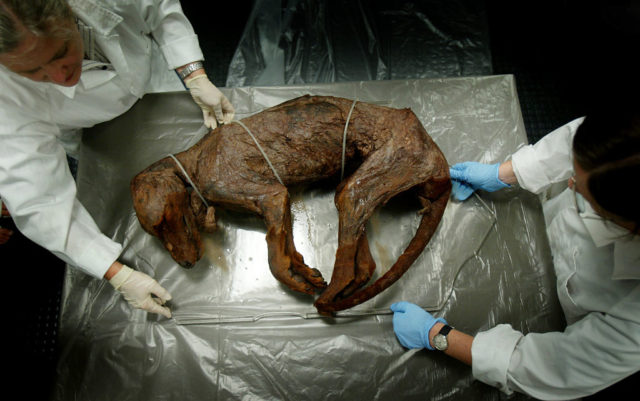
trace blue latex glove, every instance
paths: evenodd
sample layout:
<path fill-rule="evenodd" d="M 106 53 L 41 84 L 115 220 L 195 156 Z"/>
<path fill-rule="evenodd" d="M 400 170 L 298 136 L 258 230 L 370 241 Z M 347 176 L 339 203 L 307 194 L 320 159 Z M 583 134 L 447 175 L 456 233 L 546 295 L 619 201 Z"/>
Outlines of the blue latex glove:
<path fill-rule="evenodd" d="M 459 201 L 463 201 L 469 198 L 475 191 L 471 186 L 465 184 L 460 181 L 452 179 L 452 190 L 451 192 L 455 199 Z"/>
<path fill-rule="evenodd" d="M 464 162 L 456 164 L 450 168 L 450 174 L 452 181 L 452 193 L 455 199 L 461 201 L 465 200 L 476 190 L 481 189 L 489 192 L 493 192 L 506 187 L 511 186 L 501 181 L 498 177 L 498 170 L 501 163 L 497 163 L 492 165 L 475 162 Z"/>
<path fill-rule="evenodd" d="M 413 303 L 403 301 L 392 304 L 389 308 L 394 312 L 393 321 L 394 331 L 398 339 L 403 346 L 410 349 L 415 348 L 426 348 L 430 350 L 435 349 L 430 345 L 428 335 L 431 328 L 438 322 L 448 324 L 443 318 L 434 318 L 432 315 Z"/>

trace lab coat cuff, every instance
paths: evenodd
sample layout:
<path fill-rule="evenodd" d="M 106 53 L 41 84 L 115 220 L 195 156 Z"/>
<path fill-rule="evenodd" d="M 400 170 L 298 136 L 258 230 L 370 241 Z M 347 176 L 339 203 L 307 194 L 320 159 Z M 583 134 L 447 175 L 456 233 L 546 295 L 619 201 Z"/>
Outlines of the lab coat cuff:
<path fill-rule="evenodd" d="M 75 260 L 79 268 L 90 275 L 100 279 L 102 279 L 109 268 L 118 258 L 122 251 L 122 246 L 101 233 L 86 247 L 86 251 Z"/>
<path fill-rule="evenodd" d="M 531 146 L 525 146 L 512 155 L 512 167 L 520 187 L 534 193 L 537 193 L 542 190 L 547 183 L 546 176 L 539 171 L 538 169 L 524 168 L 524 166 L 528 166 L 537 165 L 538 161 L 535 149 Z"/>
<path fill-rule="evenodd" d="M 191 36 L 183 37 L 179 39 L 163 45 L 161 46 L 161 50 L 165 58 L 170 69 L 175 69 L 191 62 L 202 60 L 204 60 L 204 56 L 199 46 L 197 35 L 193 35 Z"/>
<path fill-rule="evenodd" d="M 505 393 L 510 395 L 513 391 L 507 387 L 507 372 L 511 358 L 517 344 L 523 336 L 521 333 L 515 330 L 508 324 L 501 324 L 485 332 L 478 333 L 475 337 L 472 344 L 472 370 L 474 378 L 487 384 L 496 387 Z"/>

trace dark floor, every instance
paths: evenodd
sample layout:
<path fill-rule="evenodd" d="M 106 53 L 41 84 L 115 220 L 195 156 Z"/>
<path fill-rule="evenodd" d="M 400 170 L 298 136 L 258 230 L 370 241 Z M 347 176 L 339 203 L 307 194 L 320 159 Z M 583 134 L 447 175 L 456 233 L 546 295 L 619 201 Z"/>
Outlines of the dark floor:
<path fill-rule="evenodd" d="M 535 142 L 551 130 L 584 113 L 589 99 L 616 93 L 615 89 L 637 87 L 638 63 L 636 55 L 640 39 L 640 9 L 633 15 L 621 7 L 609 5 L 631 3 L 623 1 L 603 1 L 585 2 L 576 0 L 523 2 L 487 0 L 494 74 L 510 73 L 515 75 L 524 120 L 530 142 Z"/>
<path fill-rule="evenodd" d="M 607 1 L 589 3 L 576 0 L 540 0 L 526 4 L 516 1 L 487 0 L 493 72 L 497 74 L 514 74 L 529 142 L 535 142 L 547 132 L 584 113 L 586 100 L 595 93 L 600 94 L 605 87 L 627 87 L 638 71 L 637 61 L 632 62 L 629 55 L 638 51 L 640 21 L 637 16 L 606 5 Z M 17 234 L 8 244 L 0 246 L 3 271 L 24 270 L 26 264 L 31 266 L 29 278 L 10 272 L 5 284 L 13 291 L 5 300 L 9 314 L 5 324 L 13 335 L 10 344 L 10 367 L 14 365 L 15 381 L 11 382 L 23 399 L 46 399 L 52 382 L 59 349 L 57 334 L 62 289 L 63 265 Z M 199 35 L 206 59 L 206 67 L 214 83 L 219 86 L 225 85 L 228 66 L 251 9 L 252 1 L 216 2 L 211 12 L 201 13 L 200 2 L 183 1 L 183 7 Z M 617 393 L 630 387 L 637 375 L 593 397 L 594 400 L 613 398 Z"/>

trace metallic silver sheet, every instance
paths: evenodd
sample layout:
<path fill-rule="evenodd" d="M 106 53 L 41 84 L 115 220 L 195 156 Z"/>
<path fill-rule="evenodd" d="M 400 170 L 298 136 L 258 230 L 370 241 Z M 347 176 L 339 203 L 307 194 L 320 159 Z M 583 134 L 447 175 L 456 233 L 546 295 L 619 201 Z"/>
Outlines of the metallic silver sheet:
<path fill-rule="evenodd" d="M 317 316 L 310 296 L 291 292 L 272 277 L 267 264 L 264 224 L 257 217 L 218 210 L 219 231 L 205 237 L 205 257 L 188 271 L 176 265 L 157 239 L 142 231 L 133 210 L 128 186 L 130 178 L 156 160 L 192 146 L 205 132 L 199 110 L 186 93 L 148 95 L 121 117 L 85 132 L 78 175 L 79 197 L 105 233 L 125 245 L 122 261 L 152 276 L 173 294 L 173 320 L 134 310 L 105 282 L 67 268 L 60 329 L 63 350 L 59 365 L 55 399 L 207 400 L 248 399 L 264 400 L 337 399 L 500 399 L 499 391 L 472 380 L 471 369 L 434 352 L 405 352 L 393 335 L 389 305 L 398 300 L 409 300 L 445 317 L 453 325 L 472 334 L 502 322 L 527 332 L 560 329 L 564 322 L 555 295 L 554 275 L 538 198 L 516 188 L 497 194 L 481 194 L 464 203 L 450 202 L 436 234 L 416 263 L 397 283 L 377 297 L 331 319 Z M 342 96 L 391 106 L 412 108 L 452 164 L 466 160 L 501 162 L 526 141 L 513 76 L 491 76 L 468 78 L 361 82 L 272 87 L 223 88 L 241 118 L 302 94 Z M 307 263 L 330 278 L 337 245 L 337 222 L 332 188 L 297 188 L 291 193 L 295 243 Z M 378 265 L 377 277 L 394 262 L 416 231 L 418 206 L 403 196 L 376 212 L 368 225 L 371 248 Z"/>

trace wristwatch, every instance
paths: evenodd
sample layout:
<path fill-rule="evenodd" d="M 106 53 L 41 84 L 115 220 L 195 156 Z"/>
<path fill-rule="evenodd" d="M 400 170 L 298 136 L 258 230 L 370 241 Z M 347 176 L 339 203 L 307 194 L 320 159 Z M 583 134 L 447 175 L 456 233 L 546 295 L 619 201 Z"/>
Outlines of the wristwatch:
<path fill-rule="evenodd" d="M 202 61 L 197 61 L 189 64 L 183 69 L 178 73 L 179 77 L 183 80 L 189 75 L 195 71 L 204 68 Z"/>
<path fill-rule="evenodd" d="M 433 347 L 438 350 L 445 351 L 448 347 L 448 343 L 447 336 L 452 329 L 451 326 L 445 324 L 440 330 L 433 338 Z"/>

